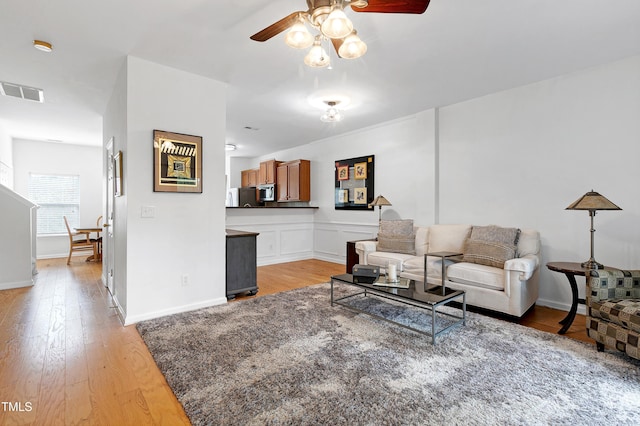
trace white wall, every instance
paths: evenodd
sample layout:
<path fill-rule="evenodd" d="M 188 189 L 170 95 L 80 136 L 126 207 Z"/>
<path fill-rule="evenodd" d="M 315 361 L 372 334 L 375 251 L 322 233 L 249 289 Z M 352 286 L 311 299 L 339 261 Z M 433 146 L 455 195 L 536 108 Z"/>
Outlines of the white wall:
<path fill-rule="evenodd" d="M 14 187 L 13 164 L 13 156 L 12 139 L 0 121 L 0 184 L 4 185 L 11 189 Z"/>
<path fill-rule="evenodd" d="M 15 191 L 28 199 L 28 183 L 30 174 L 53 174 L 80 175 L 80 226 L 95 226 L 96 220 L 102 213 L 102 162 L 101 157 L 102 149 L 96 147 L 18 139 L 13 140 Z M 69 254 L 69 243 L 68 234 L 64 233 L 60 235 L 53 235 L 37 236 L 37 259 L 65 257 Z"/>
<path fill-rule="evenodd" d="M 32 275 L 35 271 L 35 253 L 34 246 L 35 241 L 33 237 L 36 205 L 5 186 L 0 185 L 0 204 L 1 208 L 0 233 L 0 290 L 22 287 L 33 285 Z"/>
<path fill-rule="evenodd" d="M 622 268 L 640 268 L 639 226 L 640 200 L 635 195 L 635 184 L 640 181 L 640 169 L 636 165 L 640 150 L 640 56 L 628 59 L 415 115 L 349 134 L 270 154 L 264 157 L 285 160 L 304 158 L 312 160 L 312 203 L 321 207 L 315 216 L 314 252 L 316 257 L 337 261 L 344 260 L 344 241 L 375 234 L 378 212 L 336 211 L 333 207 L 334 160 L 372 154 L 376 156 L 375 193 L 384 195 L 394 206 L 383 209 L 383 218 L 412 218 L 417 224 L 448 223 L 495 224 L 540 230 L 543 244 L 539 304 L 568 310 L 572 296 L 565 276 L 547 270 L 544 264 L 549 261 L 583 261 L 589 258 L 589 220 L 587 212 L 565 211 L 565 207 L 589 190 L 594 188 L 624 210 L 601 212 L 595 217 L 595 256 L 600 262 Z"/>
<path fill-rule="evenodd" d="M 126 265 L 116 259 L 116 269 L 126 268 L 126 277 L 119 276 L 126 284 L 125 323 L 131 323 L 145 319 L 225 302 L 225 234 L 224 230 L 225 198 L 225 86 L 219 82 L 133 57 L 127 57 L 126 78 L 119 79 L 120 84 L 126 79 L 126 123 L 122 123 L 122 117 L 110 117 L 118 113 L 113 105 L 108 108 L 105 119 L 105 143 L 112 135 L 108 132 L 126 130 L 123 145 L 117 145 L 124 153 L 124 196 L 117 199 L 116 209 L 126 211 L 126 230 L 119 229 L 119 224 L 115 222 L 117 237 L 126 241 Z M 203 136 L 203 194 L 153 193 L 153 129 Z M 141 218 L 141 206 L 155 206 L 155 218 Z M 122 102 L 121 88 L 117 88 L 113 103 Z M 189 284 L 182 287 L 181 276 L 187 274 Z"/>
<path fill-rule="evenodd" d="M 560 307 L 570 302 L 570 289 L 563 275 L 548 271 L 543 265 L 549 261 L 586 261 L 589 257 L 589 218 L 587 212 L 563 210 L 571 203 L 591 189 L 599 192 L 624 210 L 599 212 L 595 219 L 595 257 L 599 262 L 622 268 L 640 268 L 639 226 L 640 206 L 635 187 L 640 180 L 640 169 L 637 165 L 640 151 L 640 57 L 636 57 L 443 108 L 440 112 L 441 194 L 440 214 L 444 221 L 452 222 L 493 223 L 540 229 L 543 244 L 540 299 L 538 303 Z"/>
<path fill-rule="evenodd" d="M 124 196 L 115 198 L 113 205 L 112 238 L 107 235 L 103 235 L 103 281 L 106 285 L 111 278 L 112 282 L 111 289 L 113 299 L 123 319 L 127 310 L 127 219 L 128 184 L 130 180 L 127 173 L 123 173 L 123 192 Z M 112 153 L 123 151 L 123 168 L 128 170 L 130 160 L 127 149 L 127 64 L 125 60 L 119 73 L 110 99 L 103 117 L 103 171 L 108 169 L 107 145 L 111 140 L 113 144 Z M 107 220 L 106 197 L 103 203 L 103 210 Z M 103 183 L 106 189 L 106 171 L 103 175 Z M 110 264 L 109 258 L 113 258 L 113 265 Z"/>

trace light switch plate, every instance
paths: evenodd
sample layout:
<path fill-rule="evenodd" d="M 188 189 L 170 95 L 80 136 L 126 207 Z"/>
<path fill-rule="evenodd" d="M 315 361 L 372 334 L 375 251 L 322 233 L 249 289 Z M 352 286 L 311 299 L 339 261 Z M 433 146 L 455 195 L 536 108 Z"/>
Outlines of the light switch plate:
<path fill-rule="evenodd" d="M 144 218 L 154 218 L 155 216 L 155 206 L 142 206 L 141 209 L 141 217 Z"/>

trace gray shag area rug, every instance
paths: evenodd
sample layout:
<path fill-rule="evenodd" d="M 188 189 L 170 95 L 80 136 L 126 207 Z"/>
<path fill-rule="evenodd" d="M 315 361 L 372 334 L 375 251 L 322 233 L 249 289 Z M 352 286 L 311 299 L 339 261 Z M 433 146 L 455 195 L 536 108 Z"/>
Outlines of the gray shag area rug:
<path fill-rule="evenodd" d="M 466 326 L 454 328 L 442 335 L 433 346 L 429 337 L 341 306 L 330 307 L 328 283 L 143 322 L 136 325 L 155 360 L 194 425 L 261 425 L 265 424 L 354 425 L 494 425 L 638 424 L 640 420 L 640 363 L 612 350 L 601 354 L 591 345 L 469 312 Z M 379 313 L 419 328 L 430 329 L 430 316 L 421 310 L 387 302 L 374 297 L 356 297 L 353 301 L 359 308 Z M 336 288 L 337 296 L 353 292 L 352 287 L 341 285 Z"/>

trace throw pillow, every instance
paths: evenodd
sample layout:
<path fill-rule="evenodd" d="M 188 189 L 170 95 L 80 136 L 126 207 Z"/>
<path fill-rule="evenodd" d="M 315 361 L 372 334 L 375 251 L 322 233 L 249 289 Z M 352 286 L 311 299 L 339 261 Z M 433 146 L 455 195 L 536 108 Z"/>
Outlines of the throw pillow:
<path fill-rule="evenodd" d="M 377 251 L 400 253 L 414 255 L 416 254 L 415 247 L 415 234 L 401 235 L 378 234 L 378 240 Z"/>
<path fill-rule="evenodd" d="M 520 233 L 520 229 L 516 228 L 505 228 L 493 225 L 487 226 L 473 226 L 470 237 L 470 239 L 475 240 L 498 242 L 517 245 Z"/>
<path fill-rule="evenodd" d="M 414 233 L 413 219 L 407 219 L 405 220 L 384 220 L 380 221 L 379 228 L 379 234 L 390 235 L 409 235 Z"/>
<path fill-rule="evenodd" d="M 516 253 L 516 248 L 514 244 L 506 244 L 501 242 L 474 240 L 470 238 L 465 241 L 464 250 L 463 261 L 501 268 L 503 268 L 506 261 L 515 257 Z"/>
<path fill-rule="evenodd" d="M 385 220 L 381 221 L 378 236 L 378 242 L 377 251 L 401 253 L 415 255 L 415 233 L 412 219 L 404 220 Z"/>

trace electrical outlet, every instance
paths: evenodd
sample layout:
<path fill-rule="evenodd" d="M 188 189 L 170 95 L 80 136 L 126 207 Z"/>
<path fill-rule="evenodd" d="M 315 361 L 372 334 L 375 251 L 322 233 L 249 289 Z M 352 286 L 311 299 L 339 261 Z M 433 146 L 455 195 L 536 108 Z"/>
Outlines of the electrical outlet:
<path fill-rule="evenodd" d="M 181 277 L 181 285 L 184 287 L 189 285 L 189 278 L 187 274 L 183 274 Z"/>

